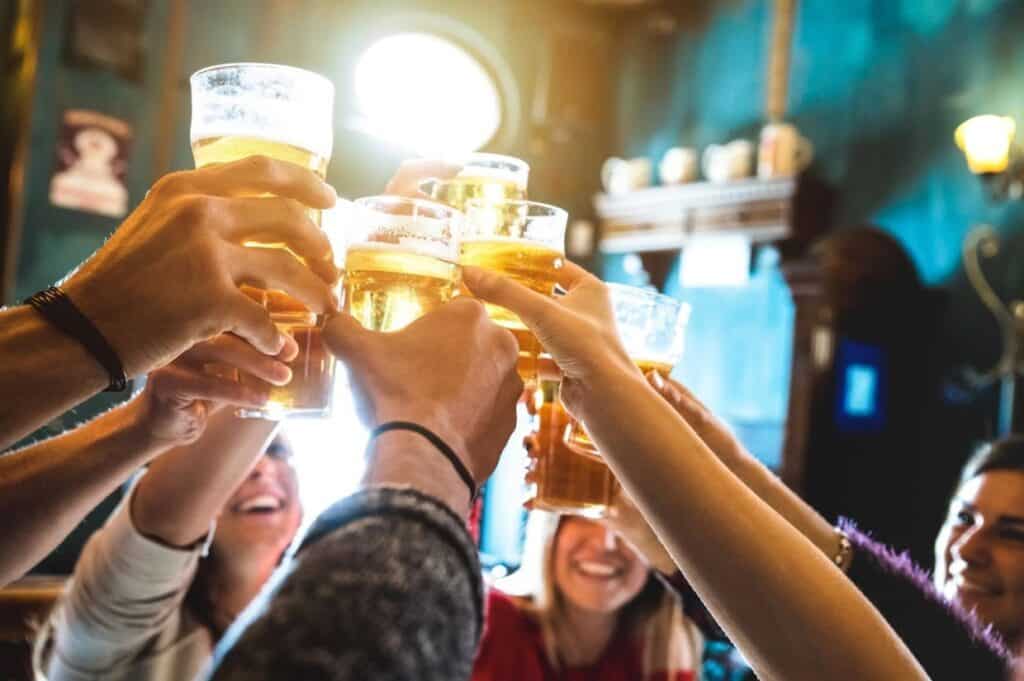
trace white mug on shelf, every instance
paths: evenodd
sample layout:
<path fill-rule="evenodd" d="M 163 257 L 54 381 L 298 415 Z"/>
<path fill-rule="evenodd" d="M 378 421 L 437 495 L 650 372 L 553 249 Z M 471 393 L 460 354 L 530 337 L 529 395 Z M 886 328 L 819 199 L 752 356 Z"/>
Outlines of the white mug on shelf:
<path fill-rule="evenodd" d="M 762 128 L 758 153 L 758 176 L 762 178 L 785 177 L 795 176 L 809 166 L 814 156 L 813 144 L 806 138 L 800 135 L 796 127 L 789 123 L 771 123 Z"/>
<path fill-rule="evenodd" d="M 620 194 L 650 186 L 652 173 L 652 164 L 649 159 L 641 157 L 628 160 L 615 157 L 606 160 L 602 166 L 601 175 L 602 184 L 608 194 Z"/>
<path fill-rule="evenodd" d="M 750 141 L 739 139 L 724 145 L 711 145 L 705 149 L 702 159 L 702 168 L 706 179 L 712 182 L 721 182 L 749 177 L 753 169 L 754 146 Z"/>
<path fill-rule="evenodd" d="M 661 184 L 668 185 L 691 182 L 697 179 L 698 173 L 698 155 L 696 149 L 684 147 L 673 147 L 666 151 L 659 165 L 659 176 Z"/>

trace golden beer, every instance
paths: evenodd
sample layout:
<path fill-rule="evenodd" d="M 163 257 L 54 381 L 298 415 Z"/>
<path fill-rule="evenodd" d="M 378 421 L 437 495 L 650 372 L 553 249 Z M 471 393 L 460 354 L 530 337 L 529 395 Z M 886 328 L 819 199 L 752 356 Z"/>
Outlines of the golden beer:
<path fill-rule="evenodd" d="M 667 378 L 670 374 L 673 368 L 671 364 L 666 363 L 662 361 L 650 360 L 635 360 L 635 364 L 645 376 L 653 371 L 659 373 L 663 378 Z"/>
<path fill-rule="evenodd" d="M 199 139 L 191 144 L 196 167 L 200 168 L 215 163 L 228 163 L 251 156 L 260 155 L 295 164 L 313 171 L 322 179 L 326 176 L 328 159 L 302 148 L 281 142 L 254 137 L 230 135 Z"/>
<path fill-rule="evenodd" d="M 614 499 L 618 483 L 608 466 L 602 461 L 574 452 L 563 441 L 562 434 L 571 419 L 558 400 L 559 381 L 541 380 L 538 392 L 538 411 L 537 450 L 530 452 L 531 459 L 528 471 L 529 493 L 528 504 L 543 510 L 597 517 L 603 516 Z"/>
<path fill-rule="evenodd" d="M 367 329 L 385 332 L 396 331 L 451 300 L 457 287 L 457 264 L 438 258 L 409 250 L 396 244 L 369 242 L 350 247 L 345 260 L 344 308 Z"/>
<path fill-rule="evenodd" d="M 475 266 L 507 276 L 533 290 L 548 296 L 554 295 L 558 274 L 564 263 L 564 255 L 559 251 L 524 239 L 504 238 L 471 238 L 462 242 L 460 252 L 460 265 Z M 542 350 L 541 345 L 517 315 L 502 307 L 487 303 L 486 307 L 489 317 L 496 323 L 511 330 L 519 343 L 520 353 L 519 372 L 525 381 L 536 377 L 536 359 Z"/>
<path fill-rule="evenodd" d="M 246 373 L 233 370 L 233 377 L 243 384 L 267 389 L 270 397 L 264 408 L 257 410 L 239 409 L 239 415 L 266 418 L 279 418 L 285 415 L 319 414 L 329 405 L 332 391 L 335 360 L 323 343 L 321 327 L 315 314 L 307 310 L 302 303 L 280 291 L 269 291 L 243 285 L 242 291 L 267 309 L 272 320 L 279 329 L 293 338 L 298 346 L 298 354 L 288 365 L 292 371 L 292 380 L 284 386 L 270 384 Z M 224 367 L 209 367 L 208 372 L 225 377 Z"/>
<path fill-rule="evenodd" d="M 329 405 L 333 383 L 335 358 L 324 347 L 321 336 L 322 320 L 296 300 L 279 291 L 266 291 L 245 287 L 245 292 L 262 303 L 279 329 L 293 337 L 299 345 L 299 354 L 289 365 L 293 372 L 293 379 L 286 386 L 273 386 L 244 373 L 237 376 L 243 384 L 268 386 L 270 397 L 263 410 L 239 410 L 240 415 L 267 418 L 279 418 L 287 414 L 321 414 Z M 196 167 L 201 168 L 212 164 L 233 162 L 254 155 L 261 155 L 293 163 L 312 170 L 321 178 L 325 178 L 328 159 L 300 147 L 261 138 L 230 135 L 196 140 L 192 145 Z M 268 248 L 288 248 L 283 244 L 262 240 L 255 233 L 245 245 Z M 310 210 L 310 216 L 319 225 L 320 211 Z"/>
<path fill-rule="evenodd" d="M 481 176 L 461 175 L 449 180 L 430 182 L 428 193 L 432 199 L 464 211 L 467 203 L 475 199 L 483 200 L 489 203 L 522 199 L 526 198 L 526 188 L 514 180 L 497 176 Z"/>

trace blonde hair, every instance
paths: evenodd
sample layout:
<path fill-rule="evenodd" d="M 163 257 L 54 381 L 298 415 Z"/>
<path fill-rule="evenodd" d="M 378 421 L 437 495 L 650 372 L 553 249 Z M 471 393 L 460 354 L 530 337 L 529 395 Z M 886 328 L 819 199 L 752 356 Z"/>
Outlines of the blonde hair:
<path fill-rule="evenodd" d="M 518 597 L 519 606 L 536 620 L 540 629 L 548 662 L 556 670 L 562 666 L 558 648 L 559 633 L 567 626 L 564 603 L 554 579 L 554 546 L 561 520 L 560 514 L 532 510 L 528 518 L 521 566 L 517 571 L 494 585 L 503 592 Z M 704 639 L 695 624 L 686 617 L 678 600 L 668 589 L 662 588 L 653 607 L 640 612 L 629 623 L 630 633 L 642 646 L 642 661 L 644 678 L 666 671 L 691 670 L 698 680 Z M 620 619 L 631 610 L 630 606 L 643 596 L 643 592 L 619 611 Z"/>

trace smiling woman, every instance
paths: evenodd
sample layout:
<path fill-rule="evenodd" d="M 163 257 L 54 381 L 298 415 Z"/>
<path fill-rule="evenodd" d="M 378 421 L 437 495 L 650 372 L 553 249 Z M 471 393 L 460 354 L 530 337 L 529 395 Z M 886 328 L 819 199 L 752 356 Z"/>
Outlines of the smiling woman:
<path fill-rule="evenodd" d="M 105 527 L 91 537 L 75 569 L 73 586 L 62 598 L 38 641 L 40 675 L 53 681 L 101 678 L 106 680 L 167 681 L 172 678 L 193 678 L 207 664 L 216 640 L 259 591 L 279 563 L 298 530 L 303 514 L 289 441 L 275 435 L 276 423 L 255 419 L 237 419 L 229 409 L 222 409 L 212 417 L 207 430 L 194 444 L 172 450 L 155 461 L 130 490 Z"/>
<path fill-rule="evenodd" d="M 947 518 L 936 540 L 935 585 L 945 598 L 975 612 L 984 623 L 990 624 L 1016 649 L 1024 642 L 1024 509 L 1024 437 L 1014 436 L 983 446 L 965 466 L 958 489 L 951 502 Z"/>
<path fill-rule="evenodd" d="M 699 677 L 703 638 L 696 626 L 684 614 L 679 602 L 660 581 L 648 556 L 633 549 L 622 537 L 600 521 L 535 511 L 530 516 L 521 570 L 500 583 L 489 595 L 486 627 L 472 677 L 473 681 L 559 681 L 582 678 L 598 681 L 691 681 Z"/>

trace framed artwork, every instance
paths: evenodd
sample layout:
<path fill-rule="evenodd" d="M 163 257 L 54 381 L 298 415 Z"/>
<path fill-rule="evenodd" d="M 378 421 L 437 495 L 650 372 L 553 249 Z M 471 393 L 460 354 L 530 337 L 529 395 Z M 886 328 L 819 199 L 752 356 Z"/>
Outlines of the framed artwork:
<path fill-rule="evenodd" d="M 113 217 L 122 217 L 128 213 L 128 191 L 125 184 L 125 177 L 133 133 L 131 126 L 122 120 L 90 110 L 72 109 L 64 112 L 57 147 L 56 167 L 50 183 L 50 201 L 56 206 Z"/>
<path fill-rule="evenodd" d="M 71 65 L 105 69 L 137 82 L 141 82 L 143 74 L 144 21 L 148 0 L 72 0 L 70 8 L 65 60 Z"/>

